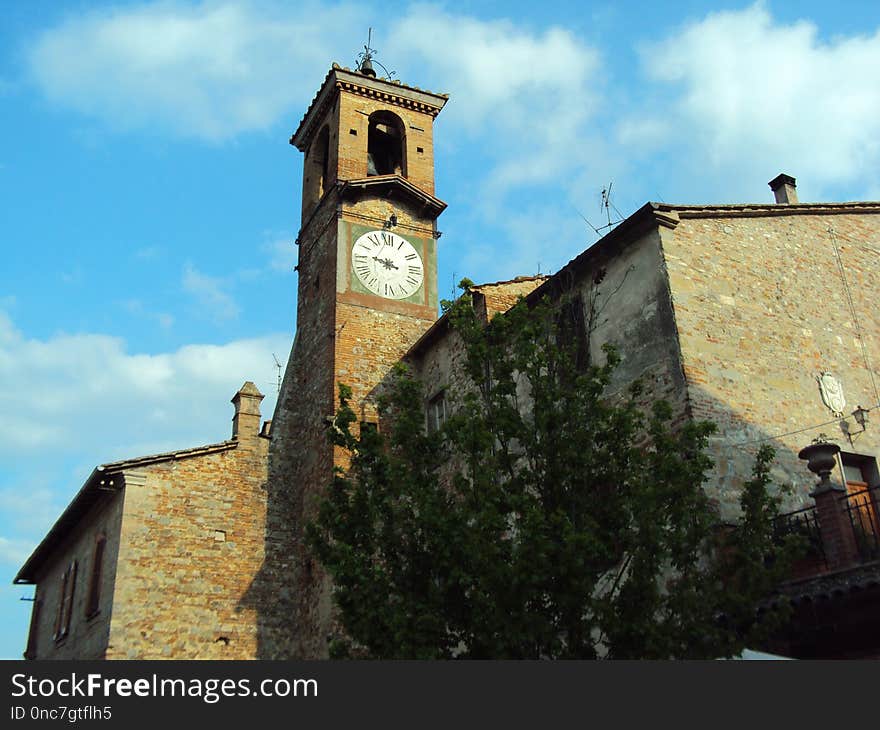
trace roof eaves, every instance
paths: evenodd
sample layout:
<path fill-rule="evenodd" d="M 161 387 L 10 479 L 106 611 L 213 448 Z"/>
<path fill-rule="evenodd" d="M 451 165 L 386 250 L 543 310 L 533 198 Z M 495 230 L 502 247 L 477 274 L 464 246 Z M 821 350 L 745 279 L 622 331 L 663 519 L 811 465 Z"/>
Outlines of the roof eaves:
<path fill-rule="evenodd" d="M 33 584 L 41 566 L 59 544 L 66 539 L 69 533 L 98 501 L 105 495 L 118 492 L 128 483 L 136 484 L 143 482 L 136 473 L 137 468 L 163 462 L 195 457 L 234 449 L 239 444 L 235 439 L 223 442 L 102 464 L 95 468 L 65 509 L 20 569 L 13 580 L 13 584 Z"/>
<path fill-rule="evenodd" d="M 319 112 L 334 97 L 337 90 L 343 88 L 347 91 L 419 108 L 435 116 L 440 112 L 449 98 L 448 94 L 442 94 L 407 85 L 397 81 L 369 77 L 333 63 L 299 123 L 296 130 L 290 138 L 290 144 L 304 152 L 312 136 L 315 119 L 321 116 Z"/>
<path fill-rule="evenodd" d="M 396 190 L 412 200 L 422 205 L 425 209 L 429 210 L 434 218 L 440 215 L 447 206 L 445 202 L 422 190 L 405 178 L 396 174 L 391 175 L 373 176 L 343 181 L 339 183 L 340 196 L 344 199 L 355 193 L 362 192 L 371 188 Z"/>
<path fill-rule="evenodd" d="M 98 469 L 111 470 L 119 470 L 138 467 L 167 461 L 193 457 L 229 450 L 237 447 L 239 441 L 231 439 L 222 442 L 184 449 L 121 460 L 100 465 Z"/>
<path fill-rule="evenodd" d="M 35 584 L 39 569 L 51 553 L 65 538 L 72 527 L 76 525 L 85 513 L 106 493 L 118 491 L 123 486 L 101 467 L 96 467 L 77 493 L 20 569 L 13 580 L 13 584 Z"/>
<path fill-rule="evenodd" d="M 524 298 L 530 305 L 549 295 L 557 295 L 561 289 L 561 275 L 565 272 L 575 273 L 591 266 L 595 259 L 611 255 L 621 250 L 652 228 L 659 227 L 674 229 L 679 223 L 678 208 L 669 205 L 648 202 L 625 219 L 605 235 L 570 261 L 542 284 L 538 286 Z"/>
<path fill-rule="evenodd" d="M 832 215 L 852 212 L 872 214 L 880 214 L 880 202 L 868 201 L 853 201 L 838 203 L 758 204 L 688 205 L 653 204 L 660 210 L 677 213 L 680 218 L 741 217 L 756 217 L 819 214 Z"/>

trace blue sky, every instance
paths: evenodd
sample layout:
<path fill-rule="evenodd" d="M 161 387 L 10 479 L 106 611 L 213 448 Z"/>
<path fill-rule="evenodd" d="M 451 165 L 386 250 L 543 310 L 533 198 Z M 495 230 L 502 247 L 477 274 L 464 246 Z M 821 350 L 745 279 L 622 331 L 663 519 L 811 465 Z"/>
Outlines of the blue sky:
<path fill-rule="evenodd" d="M 0 242 L 0 657 L 19 657 L 24 646 L 32 589 L 11 586 L 11 577 L 98 462 L 222 440 L 230 436 L 231 396 L 249 378 L 263 390 L 265 416 L 274 408 L 275 355 L 286 363 L 295 325 L 295 255 L 302 158 L 287 142 L 332 61 L 352 66 L 371 26 L 379 60 L 405 82 L 452 96 L 435 125 L 437 194 L 450 205 L 439 222 L 441 296 L 451 293 L 453 279 L 494 280 L 555 270 L 597 239 L 580 215 L 601 226 L 600 190 L 613 181 L 613 203 L 626 216 L 648 200 L 682 203 L 770 202 L 767 181 L 784 171 L 797 177 L 801 201 L 880 199 L 880 5 L 867 2 L 595 2 L 493 2 L 396 5 L 362 2 L 260 2 L 256 0 L 133 2 L 14 0 L 4 3 L 0 29 Z"/>

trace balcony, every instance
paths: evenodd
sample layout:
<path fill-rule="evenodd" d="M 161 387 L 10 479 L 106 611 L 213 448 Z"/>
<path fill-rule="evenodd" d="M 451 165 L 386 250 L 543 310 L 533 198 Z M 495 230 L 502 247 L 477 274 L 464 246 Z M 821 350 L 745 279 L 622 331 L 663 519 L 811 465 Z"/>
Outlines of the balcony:
<path fill-rule="evenodd" d="M 781 515 L 777 523 L 777 534 L 781 537 L 788 534 L 797 534 L 806 538 L 807 548 L 805 556 L 794 565 L 792 579 L 803 579 L 880 560 L 880 486 L 842 495 L 833 495 L 832 507 L 839 513 L 839 519 L 826 519 L 824 525 L 819 516 L 820 507 L 816 505 Z"/>
<path fill-rule="evenodd" d="M 777 523 L 777 535 L 798 534 L 806 538 L 807 552 L 793 567 L 791 577 L 779 588 L 791 600 L 792 612 L 788 624 L 770 645 L 775 652 L 798 658 L 880 658 L 880 503 L 880 486 L 848 493 L 836 490 L 813 492 L 817 505 L 779 516 Z"/>

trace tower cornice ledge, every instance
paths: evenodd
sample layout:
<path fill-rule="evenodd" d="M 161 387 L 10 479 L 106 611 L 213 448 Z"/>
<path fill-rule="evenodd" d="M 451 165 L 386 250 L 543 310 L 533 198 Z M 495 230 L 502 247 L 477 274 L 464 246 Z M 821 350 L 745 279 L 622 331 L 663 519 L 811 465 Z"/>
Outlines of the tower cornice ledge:
<path fill-rule="evenodd" d="M 338 183 L 340 196 L 344 200 L 351 200 L 357 198 L 366 193 L 373 193 L 387 198 L 408 200 L 422 206 L 423 210 L 433 219 L 437 218 L 448 205 L 444 202 L 424 191 L 406 179 L 396 174 L 394 175 L 372 176 Z"/>
<path fill-rule="evenodd" d="M 448 100 L 448 94 L 439 94 L 403 84 L 398 82 L 366 76 L 334 63 L 290 140 L 290 144 L 304 152 L 310 143 L 318 121 L 325 116 L 324 111 L 333 101 L 340 90 L 366 97 L 377 99 L 387 103 L 427 113 L 435 118 Z"/>

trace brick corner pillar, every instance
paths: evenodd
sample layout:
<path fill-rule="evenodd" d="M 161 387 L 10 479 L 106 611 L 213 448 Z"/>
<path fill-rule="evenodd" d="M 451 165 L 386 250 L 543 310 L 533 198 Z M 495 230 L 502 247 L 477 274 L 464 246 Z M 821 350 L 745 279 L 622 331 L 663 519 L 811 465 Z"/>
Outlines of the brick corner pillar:
<path fill-rule="evenodd" d="M 832 482 L 830 474 L 836 463 L 835 458 L 840 449 L 836 444 L 820 440 L 799 451 L 798 457 L 808 461 L 808 469 L 819 476 L 819 481 L 810 495 L 815 501 L 820 531 L 828 566 L 832 570 L 844 568 L 857 561 L 858 552 L 852 527 L 846 511 L 847 506 L 845 486 Z"/>

